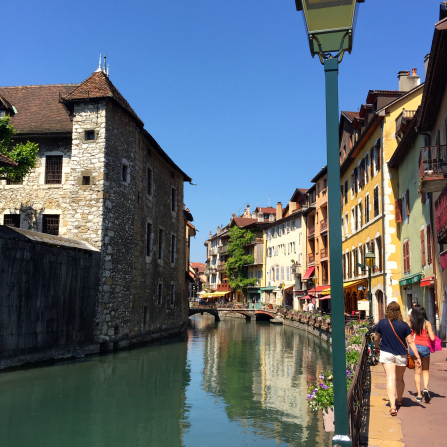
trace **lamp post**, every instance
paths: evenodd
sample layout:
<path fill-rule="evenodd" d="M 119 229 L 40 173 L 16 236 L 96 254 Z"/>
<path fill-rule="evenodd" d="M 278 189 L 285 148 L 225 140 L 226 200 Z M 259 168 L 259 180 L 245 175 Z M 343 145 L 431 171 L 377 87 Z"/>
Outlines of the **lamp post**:
<path fill-rule="evenodd" d="M 295 0 L 297 11 L 303 11 L 308 35 L 310 49 L 312 57 L 318 54 L 320 61 L 324 66 L 326 91 L 326 124 L 328 187 L 329 197 L 333 198 L 328 201 L 330 245 L 330 258 L 331 272 L 330 277 L 332 306 L 331 307 L 332 335 L 332 357 L 334 382 L 334 413 L 335 431 L 332 441 L 332 445 L 351 446 L 352 442 L 349 436 L 346 369 L 346 363 L 344 309 L 342 259 L 342 239 L 340 222 L 341 210 L 341 205 L 338 197 L 340 185 L 339 144 L 338 128 L 339 124 L 338 105 L 338 65 L 341 61 L 345 51 L 352 52 L 353 33 L 357 2 L 361 3 L 365 0 Z"/>
<path fill-rule="evenodd" d="M 369 252 L 365 254 L 365 263 L 368 268 L 369 274 L 369 294 L 368 292 L 369 298 L 369 325 L 371 328 L 372 324 L 372 300 L 371 281 L 371 277 L 372 269 L 375 264 L 375 256 L 373 252 L 369 251 Z"/>

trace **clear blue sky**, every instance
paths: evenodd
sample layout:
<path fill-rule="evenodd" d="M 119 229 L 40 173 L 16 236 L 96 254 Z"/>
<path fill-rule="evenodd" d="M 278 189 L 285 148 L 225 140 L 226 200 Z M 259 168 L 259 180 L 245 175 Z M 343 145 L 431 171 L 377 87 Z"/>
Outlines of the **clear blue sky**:
<path fill-rule="evenodd" d="M 111 80 L 144 122 L 146 128 L 175 162 L 191 177 L 198 186 L 185 185 L 185 202 L 192 212 L 198 233 L 191 246 L 192 261 L 204 263 L 206 252 L 203 244 L 210 232 L 228 223 L 232 213 L 241 214 L 247 203 L 252 207 L 287 203 L 295 188 L 311 187 L 310 179 L 326 164 L 324 74 L 319 59 L 311 59 L 301 13 L 296 12 L 294 0 L 129 0 L 125 1 L 107 0 L 21 0 L 2 4 L 3 42 L 0 61 L 2 86 L 66 83 L 80 83 L 97 68 L 100 51 L 107 54 Z M 368 0 L 360 5 L 352 55 L 346 55 L 340 67 L 339 86 L 340 110 L 357 110 L 365 99 L 369 89 L 398 89 L 397 72 L 415 67 L 424 81 L 423 59 L 430 49 L 435 24 L 438 20 L 440 0 Z"/>

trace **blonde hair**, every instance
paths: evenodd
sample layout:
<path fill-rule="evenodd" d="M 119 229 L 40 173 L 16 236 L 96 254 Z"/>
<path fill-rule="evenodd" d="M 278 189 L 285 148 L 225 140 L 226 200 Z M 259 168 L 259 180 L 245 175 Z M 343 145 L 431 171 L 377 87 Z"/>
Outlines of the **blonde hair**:
<path fill-rule="evenodd" d="M 388 304 L 385 315 L 385 318 L 392 320 L 394 320 L 403 321 L 403 319 L 401 311 L 400 306 L 397 302 L 393 301 Z"/>

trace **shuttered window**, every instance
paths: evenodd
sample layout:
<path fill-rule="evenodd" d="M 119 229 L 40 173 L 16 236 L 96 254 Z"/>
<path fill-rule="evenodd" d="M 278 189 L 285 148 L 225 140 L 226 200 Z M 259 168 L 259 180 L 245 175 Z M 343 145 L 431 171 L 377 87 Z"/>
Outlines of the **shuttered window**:
<path fill-rule="evenodd" d="M 406 273 L 410 271 L 410 244 L 409 240 L 406 240 L 403 245 L 403 249 L 404 265 L 404 272 Z"/>
<path fill-rule="evenodd" d="M 432 263 L 432 238 L 431 225 L 427 225 L 427 263 L 430 264 Z"/>
<path fill-rule="evenodd" d="M 395 202 L 395 222 L 398 223 L 402 223 L 402 199 L 396 199 Z"/>
<path fill-rule="evenodd" d="M 424 266 L 426 265 L 425 245 L 424 229 L 423 228 L 420 232 L 421 250 L 421 265 Z"/>
<path fill-rule="evenodd" d="M 409 191 L 408 188 L 405 192 L 406 202 L 406 215 L 409 216 L 410 214 L 410 210 L 409 195 Z"/>
<path fill-rule="evenodd" d="M 383 257 L 382 256 L 382 245 L 381 236 L 378 236 L 376 239 L 377 253 L 377 258 L 376 265 L 378 266 L 378 270 L 381 271 L 382 271 L 383 267 L 382 262 Z"/>

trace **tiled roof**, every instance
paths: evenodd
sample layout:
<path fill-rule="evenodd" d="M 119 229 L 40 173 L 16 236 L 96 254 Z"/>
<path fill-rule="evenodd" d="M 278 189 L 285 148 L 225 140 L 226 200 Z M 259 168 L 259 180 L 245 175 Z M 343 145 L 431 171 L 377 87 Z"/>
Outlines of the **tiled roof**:
<path fill-rule="evenodd" d="M 71 92 L 76 84 L 59 84 L 57 85 L 25 86 L 5 87 L 0 87 L 0 95 L 15 108 L 15 114 L 10 117 L 10 124 L 20 133 L 62 132 L 72 132 L 72 123 L 68 111 L 65 107 L 59 100 L 61 95 L 65 95 Z"/>
<path fill-rule="evenodd" d="M 241 228 L 254 223 L 258 222 L 257 219 L 249 218 L 238 217 L 234 217 L 233 219 L 237 226 Z"/>
<path fill-rule="evenodd" d="M 17 163 L 0 153 L 0 167 L 7 167 L 16 166 L 17 164 Z"/>
<path fill-rule="evenodd" d="M 263 213 L 271 213 L 275 214 L 276 212 L 276 208 L 270 207 L 261 208 L 263 207 L 259 208 L 256 209 L 260 211 Z"/>
<path fill-rule="evenodd" d="M 99 70 L 94 72 L 93 74 L 76 87 L 70 92 L 60 98 L 65 102 L 89 99 L 110 98 L 114 99 L 117 103 L 132 115 L 136 119 L 140 122 L 141 126 L 143 126 L 142 122 L 129 104 L 112 83 L 108 77 L 104 72 Z"/>
<path fill-rule="evenodd" d="M 342 111 L 342 114 L 344 114 L 352 121 L 354 119 L 359 117 L 359 112 L 346 111 Z"/>
<path fill-rule="evenodd" d="M 191 262 L 190 264 L 193 269 L 197 269 L 198 273 L 202 273 L 204 272 L 206 268 L 206 264 L 202 263 L 195 263 Z"/>

